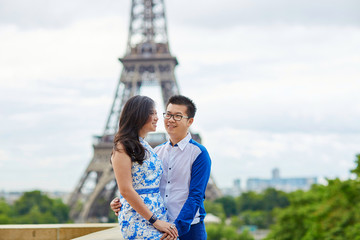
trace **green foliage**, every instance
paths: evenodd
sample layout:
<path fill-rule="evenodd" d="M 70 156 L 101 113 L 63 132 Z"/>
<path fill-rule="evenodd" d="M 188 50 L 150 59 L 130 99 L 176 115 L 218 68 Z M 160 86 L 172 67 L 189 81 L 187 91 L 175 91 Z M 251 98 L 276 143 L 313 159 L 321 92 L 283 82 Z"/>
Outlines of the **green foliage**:
<path fill-rule="evenodd" d="M 260 228 L 264 229 L 269 227 L 273 222 L 271 211 L 243 211 L 240 216 L 243 221 L 245 225 L 255 225 L 259 228 Z"/>
<path fill-rule="evenodd" d="M 229 216 L 237 215 L 238 213 L 236 205 L 236 199 L 230 196 L 224 196 L 226 197 L 219 198 L 215 200 L 215 203 L 220 203 L 222 206 L 224 210 L 226 217 L 231 217 Z"/>
<path fill-rule="evenodd" d="M 254 237 L 250 234 L 249 230 L 246 230 L 246 229 L 239 235 L 238 240 L 254 240 Z"/>
<path fill-rule="evenodd" d="M 235 227 L 237 229 L 241 229 L 239 228 L 245 224 L 243 220 L 243 219 L 238 216 L 231 216 L 230 220 L 231 222 L 230 221 L 231 226 Z"/>
<path fill-rule="evenodd" d="M 286 193 L 277 190 L 273 188 L 269 188 L 264 191 L 264 193 L 246 192 L 244 193 L 240 196 L 239 197 L 237 201 L 237 206 L 240 212 L 249 210 L 256 211 L 260 210 L 265 211 L 270 211 L 277 207 L 282 208 L 283 208 L 289 205 L 289 201 Z"/>
<path fill-rule="evenodd" d="M 236 198 L 229 196 L 227 196 L 217 199 L 213 202 L 207 200 L 204 202 L 206 211 L 220 217 L 224 222 L 225 218 L 231 218 L 232 226 L 236 226 L 238 229 L 242 224 L 255 225 L 260 228 L 267 228 L 274 222 L 273 215 L 273 209 L 286 207 L 290 204 L 286 193 L 270 188 L 262 193 L 250 192 L 246 192 Z"/>
<path fill-rule="evenodd" d="M 258 194 L 254 192 L 250 191 L 251 192 L 246 192 L 242 193 L 240 197 L 237 200 L 237 207 L 240 212 L 248 210 L 254 210 L 252 211 L 258 210 L 262 210 L 263 206 L 263 200 L 261 194 Z"/>
<path fill-rule="evenodd" d="M 309 192 L 296 191 L 290 194 L 290 206 L 284 209 L 277 210 L 277 221 L 267 239 L 286 240 L 301 240 L 324 239 L 346 240 L 351 239 L 360 239 L 360 182 L 355 180 L 340 181 L 338 178 L 334 180 L 328 180 L 328 186 L 315 185 Z"/>
<path fill-rule="evenodd" d="M 52 213 L 59 223 L 64 223 L 69 222 L 69 213 L 70 209 L 68 205 L 64 204 L 61 199 L 52 199 L 53 203 L 52 208 L 53 209 Z"/>
<path fill-rule="evenodd" d="M 2 197 L 0 200 L 0 224 L 8 224 L 12 221 L 11 220 L 9 216 L 11 216 L 13 211 L 12 210 L 11 206 L 8 204 L 6 202 Z"/>
<path fill-rule="evenodd" d="M 54 223 L 58 223 L 57 219 L 48 211 L 43 213 L 40 209 L 39 206 L 34 205 L 26 214 L 17 216 L 14 223 L 19 224 L 37 224 Z"/>
<path fill-rule="evenodd" d="M 276 220 L 276 223 L 271 227 L 271 231 L 265 240 L 309 240 L 320 239 L 343 240 L 360 240 L 360 154 L 358 154 L 355 161 L 356 167 L 350 171 L 358 177 L 354 180 L 350 180 L 342 181 L 338 179 L 328 180 L 328 186 L 318 185 L 314 185 L 308 192 L 298 191 L 287 194 L 283 192 L 272 189 L 268 189 L 263 193 L 247 192 L 234 199 L 229 197 L 215 201 L 222 206 L 225 215 L 231 218 L 231 226 L 217 225 L 211 225 L 207 226 L 209 239 L 247 239 L 245 238 L 238 238 L 236 230 L 243 225 L 255 225 L 260 228 L 266 228 Z M 235 200 L 236 210 L 232 206 Z M 211 209 L 217 209 L 213 205 Z"/>
<path fill-rule="evenodd" d="M 269 188 L 262 193 L 246 192 L 234 200 L 237 208 L 237 213 L 242 222 L 247 225 L 255 225 L 260 228 L 268 228 L 274 222 L 273 215 L 273 210 L 277 208 L 283 208 L 289 205 L 289 202 L 287 194 L 281 191 L 271 188 Z M 230 204 L 228 200 L 225 204 Z"/>
<path fill-rule="evenodd" d="M 206 200 L 204 202 L 204 206 L 206 210 L 207 213 L 211 213 L 216 216 L 222 219 L 223 220 L 225 220 L 225 212 L 223 207 L 222 204 Z"/>
<path fill-rule="evenodd" d="M 45 212 L 50 208 L 51 204 L 51 199 L 45 195 L 44 195 L 39 191 L 34 191 L 30 192 L 25 192 L 14 204 L 14 208 L 17 214 L 20 215 L 25 215 L 29 213 L 32 209 L 33 206 L 38 206 L 39 208 L 38 212 Z"/>
<path fill-rule="evenodd" d="M 47 195 L 43 194 L 39 191 L 34 191 L 30 192 L 25 192 L 12 206 L 6 203 L 4 200 L 0 200 L 0 224 L 34 224 L 57 223 L 64 223 L 69 222 L 69 207 L 62 202 L 61 199 L 50 199 Z"/>
<path fill-rule="evenodd" d="M 241 232 L 243 233 L 238 233 L 235 227 L 222 224 L 210 224 L 206 226 L 207 235 L 207 239 L 210 240 L 254 240 L 254 239 L 251 234 L 247 231 Z"/>
<path fill-rule="evenodd" d="M 12 209 L 10 205 L 6 202 L 4 198 L 0 198 L 0 215 L 2 214 L 7 215 L 11 215 L 13 210 Z"/>
<path fill-rule="evenodd" d="M 358 154 L 356 155 L 356 159 L 355 161 L 356 165 L 357 165 L 355 169 L 351 170 L 351 172 L 356 174 L 358 179 L 360 179 L 360 154 Z"/>
<path fill-rule="evenodd" d="M 110 211 L 109 212 L 108 217 L 108 221 L 106 222 L 111 223 L 116 223 L 118 222 L 118 218 L 114 213 L 112 210 Z"/>
<path fill-rule="evenodd" d="M 283 208 L 289 205 L 290 204 L 288 198 L 287 194 L 281 191 L 279 191 L 273 188 L 267 188 L 263 194 L 262 206 L 262 210 L 269 211 L 273 210 L 275 208 Z"/>

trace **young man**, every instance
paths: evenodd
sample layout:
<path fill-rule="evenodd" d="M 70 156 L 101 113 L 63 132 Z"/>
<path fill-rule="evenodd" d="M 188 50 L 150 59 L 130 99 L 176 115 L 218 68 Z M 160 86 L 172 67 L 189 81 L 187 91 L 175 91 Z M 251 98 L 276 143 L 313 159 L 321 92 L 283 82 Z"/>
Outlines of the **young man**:
<path fill-rule="evenodd" d="M 160 184 L 160 192 L 165 202 L 167 209 L 170 222 L 174 222 L 178 231 L 180 240 L 204 240 L 207 238 L 204 223 L 205 211 L 203 202 L 205 197 L 205 191 L 210 176 L 211 166 L 211 160 L 206 148 L 192 139 L 188 129 L 193 123 L 196 110 L 195 104 L 188 97 L 177 95 L 170 98 L 167 104 L 164 116 L 164 123 L 166 130 L 169 135 L 169 141 L 155 148 L 155 152 L 163 162 L 163 168 L 164 172 Z M 115 213 L 119 212 L 121 205 L 117 197 L 109 204 Z M 166 233 L 161 239 L 172 239 Z"/>

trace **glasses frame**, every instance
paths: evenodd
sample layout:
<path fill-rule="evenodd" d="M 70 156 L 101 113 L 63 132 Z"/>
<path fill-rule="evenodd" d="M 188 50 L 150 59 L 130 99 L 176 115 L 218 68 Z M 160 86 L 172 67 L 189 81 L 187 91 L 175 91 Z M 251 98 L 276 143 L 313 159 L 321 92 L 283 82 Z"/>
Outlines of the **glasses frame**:
<path fill-rule="evenodd" d="M 167 113 L 163 113 L 163 117 L 166 119 L 170 120 L 172 117 L 174 120 L 175 121 L 181 121 L 183 118 L 188 119 L 191 117 L 181 115 L 179 114 L 173 114 Z M 174 118 L 176 117 L 175 116 L 178 115 L 182 117 L 178 120 Z M 168 115 L 171 117 L 166 117 L 166 115 Z"/>

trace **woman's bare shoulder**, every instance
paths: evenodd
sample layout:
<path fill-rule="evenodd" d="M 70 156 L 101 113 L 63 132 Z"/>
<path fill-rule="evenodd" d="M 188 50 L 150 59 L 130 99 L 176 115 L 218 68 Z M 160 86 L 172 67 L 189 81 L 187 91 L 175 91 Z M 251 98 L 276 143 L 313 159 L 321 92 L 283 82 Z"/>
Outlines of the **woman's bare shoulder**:
<path fill-rule="evenodd" d="M 130 158 L 127 153 L 126 154 L 125 148 L 122 143 L 117 143 L 113 150 L 111 159 L 113 160 L 130 159 Z"/>
<path fill-rule="evenodd" d="M 116 143 L 113 149 L 115 150 L 113 151 L 124 152 L 125 152 L 125 148 L 123 144 L 121 142 L 117 142 L 119 143 Z"/>

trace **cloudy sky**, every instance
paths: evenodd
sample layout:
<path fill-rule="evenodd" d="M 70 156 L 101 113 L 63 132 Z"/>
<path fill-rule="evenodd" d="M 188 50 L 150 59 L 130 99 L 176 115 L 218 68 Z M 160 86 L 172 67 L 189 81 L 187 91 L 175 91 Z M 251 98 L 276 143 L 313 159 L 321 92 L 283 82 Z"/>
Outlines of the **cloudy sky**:
<path fill-rule="evenodd" d="M 349 170 L 354 167 L 355 154 L 360 153 L 360 2 L 356 0 L 335 1 L 331 0 L 251 0 L 196 0 L 167 0 L 166 5 L 171 52 L 180 60 L 175 73 L 182 93 L 194 99 L 199 109 L 193 129 L 200 134 L 213 159 L 213 176 L 219 187 L 229 187 L 237 177 L 244 183 L 248 177 L 270 178 L 272 168 L 279 167 L 281 177 L 307 177 L 350 178 Z M 117 59 L 125 53 L 130 10 L 130 0 L 106 0 L 100 1 L 78 0 L 67 1 L 53 0 L 0 0 L 0 190 L 28 190 L 35 189 L 72 191 L 92 157 L 92 136 L 102 134 L 122 67 Z M 149 87 L 141 92 L 159 101 L 160 93 L 159 88 Z M 162 112 L 161 102 L 158 111 Z"/>

